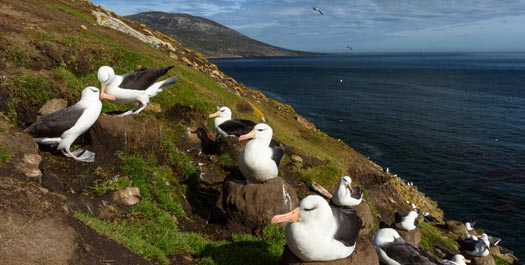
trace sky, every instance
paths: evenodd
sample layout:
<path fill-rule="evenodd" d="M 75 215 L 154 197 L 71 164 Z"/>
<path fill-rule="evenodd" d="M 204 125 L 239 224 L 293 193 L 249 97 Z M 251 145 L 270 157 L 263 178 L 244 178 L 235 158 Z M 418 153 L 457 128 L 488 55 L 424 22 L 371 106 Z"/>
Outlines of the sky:
<path fill-rule="evenodd" d="M 171 13 L 185 13 L 210 19 L 250 37 L 263 42 L 288 49 L 318 52 L 348 52 L 350 46 L 353 52 L 422 52 L 489 51 L 525 51 L 525 0 L 207 0 L 200 1 L 182 0 L 91 0 L 94 4 L 99 5 L 122 16 L 151 11 L 159 11 Z M 323 15 L 313 10 L 313 6 L 319 8 Z"/>

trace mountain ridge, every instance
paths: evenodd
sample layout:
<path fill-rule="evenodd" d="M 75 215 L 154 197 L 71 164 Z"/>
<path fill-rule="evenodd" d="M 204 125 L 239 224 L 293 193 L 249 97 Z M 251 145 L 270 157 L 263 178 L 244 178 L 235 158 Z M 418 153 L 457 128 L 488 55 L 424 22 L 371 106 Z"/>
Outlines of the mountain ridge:
<path fill-rule="evenodd" d="M 173 38 L 180 42 L 183 46 L 200 53 L 209 58 L 244 57 L 267 56 L 293 56 L 315 54 L 310 52 L 298 51 L 290 50 L 265 43 L 251 38 L 212 20 L 205 18 L 183 13 L 169 13 L 153 11 L 124 16 L 129 19 L 143 24 L 152 29 L 156 30 Z"/>

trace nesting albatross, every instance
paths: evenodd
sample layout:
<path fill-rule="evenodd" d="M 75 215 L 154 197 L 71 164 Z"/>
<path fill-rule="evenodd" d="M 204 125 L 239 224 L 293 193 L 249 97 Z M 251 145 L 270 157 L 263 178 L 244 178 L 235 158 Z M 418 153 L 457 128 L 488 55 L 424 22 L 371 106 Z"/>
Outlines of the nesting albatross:
<path fill-rule="evenodd" d="M 58 145 L 56 150 L 60 150 L 66 156 L 82 162 L 94 162 L 95 153 L 81 149 L 71 152 L 70 147 L 76 138 L 88 130 L 97 120 L 101 112 L 102 104 L 99 98 L 99 89 L 91 86 L 85 88 L 82 92 L 80 101 L 73 105 L 61 110 L 49 114 L 41 118 L 24 130 L 32 135 L 34 140 L 39 143 L 53 146 Z"/>
<path fill-rule="evenodd" d="M 418 223 L 417 216 L 418 218 L 418 214 L 415 210 L 411 210 L 406 216 L 402 216 L 399 212 L 395 212 L 395 226 L 400 229 L 407 231 L 410 231 L 416 229 Z"/>
<path fill-rule="evenodd" d="M 299 258 L 304 261 L 327 261 L 345 258 L 352 254 L 355 249 L 359 231 L 362 221 L 352 209 L 335 207 L 331 208 L 326 200 L 320 196 L 316 195 L 310 195 L 301 200 L 300 206 L 288 213 L 281 215 L 276 215 L 271 219 L 271 223 L 277 223 L 288 222 L 285 231 L 286 243 L 290 250 Z"/>
<path fill-rule="evenodd" d="M 341 177 L 337 188 L 333 195 L 332 200 L 333 203 L 338 206 L 354 206 L 359 205 L 362 201 L 363 194 L 360 187 L 351 187 L 352 179 L 348 176 Z"/>
<path fill-rule="evenodd" d="M 382 228 L 375 233 L 372 240 L 380 261 L 388 265 L 399 265 L 403 264 L 420 265 L 430 265 L 441 264 L 427 253 L 405 241 L 403 239 L 395 229 L 389 228 Z"/>
<path fill-rule="evenodd" d="M 217 112 L 209 115 L 209 118 L 214 118 L 214 125 L 218 134 L 219 135 L 224 137 L 231 136 L 236 136 L 238 137 L 245 134 L 249 133 L 253 129 L 256 124 L 253 121 L 241 119 L 232 119 L 232 112 L 230 108 L 224 106 L 219 108 Z"/>
<path fill-rule="evenodd" d="M 112 67 L 108 66 L 103 66 L 98 69 L 97 77 L 101 85 L 100 99 L 109 99 L 124 104 L 138 102 L 139 106 L 120 114 L 119 116 L 124 116 L 132 114 L 137 114 L 147 107 L 150 98 L 155 96 L 163 90 L 163 88 L 176 82 L 178 78 L 174 76 L 162 81 L 155 82 L 159 77 L 165 75 L 173 66 L 165 67 L 167 68 L 142 68 L 134 72 L 132 72 L 122 75 L 116 75 Z"/>
<path fill-rule="evenodd" d="M 253 130 L 246 134 L 240 136 L 239 141 L 251 139 L 245 146 L 241 152 L 238 159 L 239 170 L 246 179 L 248 183 L 261 183 L 271 179 L 277 177 L 278 173 L 278 166 L 282 157 L 284 152 L 281 146 L 271 146 L 273 131 L 271 127 L 264 123 L 260 123 L 255 126 Z"/>

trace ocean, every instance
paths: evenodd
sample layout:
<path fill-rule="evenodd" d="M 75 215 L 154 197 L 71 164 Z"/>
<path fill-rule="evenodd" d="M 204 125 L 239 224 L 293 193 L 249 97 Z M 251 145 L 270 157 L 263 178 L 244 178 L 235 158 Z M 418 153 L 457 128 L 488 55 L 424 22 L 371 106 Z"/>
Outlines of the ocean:
<path fill-rule="evenodd" d="M 448 219 L 476 222 L 476 226 L 490 235 L 503 238 L 500 244 L 512 250 L 521 259 L 525 258 L 525 191 L 525 53 L 431 53 L 363 54 L 352 53 L 299 57 L 218 59 L 210 60 L 224 72 L 249 87 L 260 90 L 268 96 L 293 106 L 296 111 L 332 137 L 341 139 L 356 150 L 403 179 L 414 183 L 418 189 L 437 201 Z"/>

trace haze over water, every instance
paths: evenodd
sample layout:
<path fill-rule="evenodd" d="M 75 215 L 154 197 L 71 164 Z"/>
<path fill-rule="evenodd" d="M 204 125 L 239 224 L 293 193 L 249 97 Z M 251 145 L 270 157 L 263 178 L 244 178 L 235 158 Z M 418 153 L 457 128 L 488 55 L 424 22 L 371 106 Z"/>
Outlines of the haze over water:
<path fill-rule="evenodd" d="M 302 115 L 333 137 L 341 139 L 358 151 L 405 180 L 414 182 L 420 190 L 438 202 L 448 218 L 463 221 L 475 220 L 478 227 L 489 234 L 503 238 L 502 245 L 512 249 L 519 258 L 524 258 L 525 236 L 525 173 L 525 53 L 454 53 L 352 54 L 348 53 L 322 56 L 266 58 L 222 59 L 211 60 L 224 72 L 250 87 L 263 91 L 266 95 L 291 105 Z"/>

